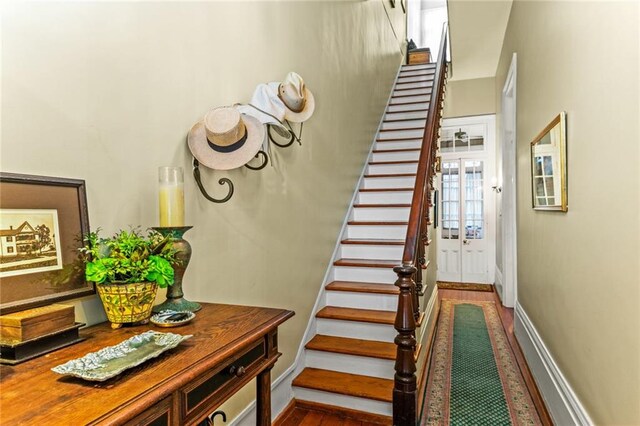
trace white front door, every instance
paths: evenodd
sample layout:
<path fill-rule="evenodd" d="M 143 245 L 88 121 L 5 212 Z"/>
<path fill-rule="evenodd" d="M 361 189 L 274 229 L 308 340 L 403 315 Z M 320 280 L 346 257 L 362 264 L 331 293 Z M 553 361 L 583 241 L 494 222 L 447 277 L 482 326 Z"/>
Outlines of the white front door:
<path fill-rule="evenodd" d="M 495 275 L 495 194 L 490 184 L 495 177 L 495 115 L 457 118 L 444 120 L 440 141 L 441 169 L 438 178 L 438 212 L 435 224 L 437 233 L 437 280 L 442 281 L 493 284 Z"/>
<path fill-rule="evenodd" d="M 438 233 L 438 280 L 443 281 L 474 283 L 490 283 L 487 250 L 487 229 L 488 221 L 485 204 L 486 168 L 485 159 L 455 159 L 442 161 L 441 189 L 441 204 L 442 220 Z"/>

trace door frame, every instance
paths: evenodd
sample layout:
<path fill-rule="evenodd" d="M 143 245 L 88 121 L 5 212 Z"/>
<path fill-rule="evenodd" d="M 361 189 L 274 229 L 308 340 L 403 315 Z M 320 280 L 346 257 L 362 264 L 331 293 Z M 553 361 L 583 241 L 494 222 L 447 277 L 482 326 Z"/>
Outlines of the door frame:
<path fill-rule="evenodd" d="M 517 126 L 517 100 L 516 96 L 517 82 L 517 54 L 514 52 L 502 92 L 501 107 L 502 107 L 501 136 L 502 167 L 500 180 L 502 189 L 497 208 L 502 218 L 501 226 L 502 244 L 502 272 L 496 265 L 497 274 L 501 279 L 501 283 L 497 283 L 496 288 L 504 306 L 509 307 L 514 307 L 517 300 Z M 506 134 L 510 131 L 513 135 L 513 146 L 506 146 Z M 511 183 L 504 180 L 504 176 L 512 176 Z"/>
<path fill-rule="evenodd" d="M 496 192 L 492 190 L 491 185 L 492 178 L 496 176 L 495 152 L 496 138 L 496 118 L 495 114 L 483 114 L 485 115 L 468 116 L 443 119 L 442 127 L 452 127 L 482 124 L 486 125 L 487 131 L 487 136 L 485 142 L 485 149 L 480 152 L 475 151 L 444 153 L 438 151 L 443 160 L 458 159 L 468 160 L 479 159 L 484 161 L 486 165 L 483 185 L 485 216 L 487 225 L 485 230 L 487 257 L 487 283 L 494 283 L 496 273 L 495 269 L 496 263 Z M 437 174 L 437 188 L 441 189 L 441 174 Z M 440 235 L 438 229 L 437 238 Z M 443 199 L 441 196 L 439 202 Z M 459 243 L 462 244 L 462 238 Z"/>

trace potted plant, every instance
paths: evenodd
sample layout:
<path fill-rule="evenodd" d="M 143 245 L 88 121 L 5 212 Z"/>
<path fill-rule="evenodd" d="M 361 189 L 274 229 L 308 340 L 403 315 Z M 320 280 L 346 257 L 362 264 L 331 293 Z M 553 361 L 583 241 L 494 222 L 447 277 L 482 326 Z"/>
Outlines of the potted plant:
<path fill-rule="evenodd" d="M 118 328 L 127 323 L 148 323 L 158 287 L 164 288 L 174 283 L 174 270 L 172 265 L 175 260 L 175 252 L 169 237 L 164 237 L 155 231 L 151 231 L 145 238 L 137 228 L 129 231 L 120 231 L 110 238 L 101 238 L 98 231 L 89 233 L 84 240 L 85 246 L 80 249 L 85 261 L 85 273 L 87 281 L 95 283 L 112 328 Z"/>

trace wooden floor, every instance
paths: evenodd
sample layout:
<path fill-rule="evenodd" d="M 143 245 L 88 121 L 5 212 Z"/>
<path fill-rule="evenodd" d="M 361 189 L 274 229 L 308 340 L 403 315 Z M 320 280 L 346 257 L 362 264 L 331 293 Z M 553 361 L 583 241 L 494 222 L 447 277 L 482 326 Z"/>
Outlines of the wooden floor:
<path fill-rule="evenodd" d="M 509 342 L 517 361 L 520 370 L 543 425 L 553 425 L 553 424 L 544 404 L 541 396 L 528 367 L 520 347 L 515 338 L 513 329 L 514 311 L 512 308 L 507 308 L 502 305 L 497 293 L 491 292 L 439 289 L 438 291 L 439 299 L 469 300 L 474 301 L 495 301 L 504 328 Z"/>
<path fill-rule="evenodd" d="M 495 301 L 507 336 L 526 384 L 543 425 L 553 425 L 522 353 L 513 333 L 513 309 L 503 307 L 495 292 L 439 289 L 439 300 L 446 299 L 480 301 Z M 382 424 L 344 416 L 344 413 L 332 412 L 328 410 L 306 405 L 302 406 L 292 406 L 273 424 L 277 426 L 295 426 L 299 425 L 312 426 L 378 426 Z"/>
<path fill-rule="evenodd" d="M 336 414 L 304 408 L 296 407 L 291 413 L 280 421 L 275 422 L 275 425 L 280 426 L 298 426 L 300 425 L 307 426 L 381 426 L 381 424 L 368 422 L 346 417 L 343 417 Z"/>

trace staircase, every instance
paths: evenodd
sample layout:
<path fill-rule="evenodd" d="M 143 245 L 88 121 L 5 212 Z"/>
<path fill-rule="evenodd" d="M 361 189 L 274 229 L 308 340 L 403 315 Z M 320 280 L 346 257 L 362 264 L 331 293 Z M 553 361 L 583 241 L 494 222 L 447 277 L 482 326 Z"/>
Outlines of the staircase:
<path fill-rule="evenodd" d="M 333 264 L 329 282 L 324 289 L 325 305 L 316 312 L 316 334 L 305 345 L 305 367 L 293 382 L 296 400 L 323 404 L 375 414 L 386 422 L 391 423 L 394 368 L 397 347 L 393 340 L 398 334 L 394 326 L 398 304 L 399 288 L 394 285 L 399 276 L 392 269 L 401 264 L 418 165 L 432 93 L 436 64 L 403 65 L 398 76 L 354 203 L 349 210 L 349 219 L 341 240 L 338 257 Z"/>

